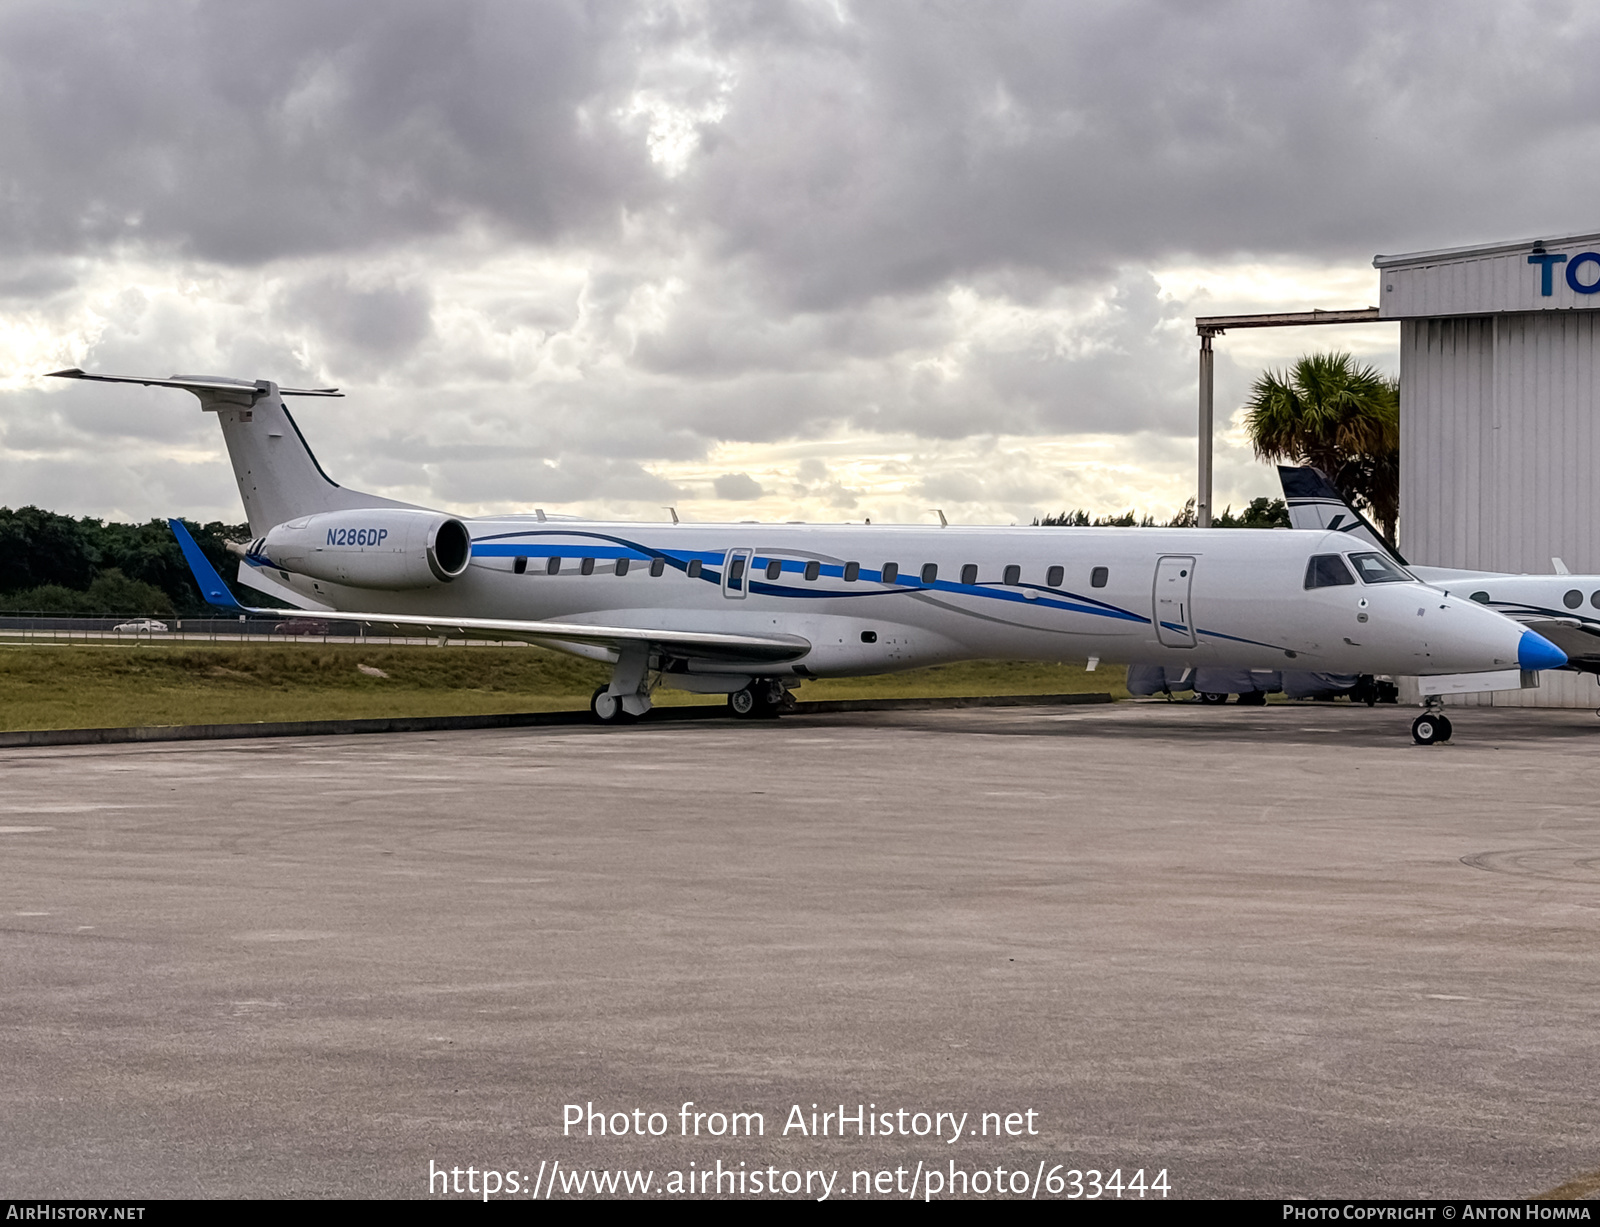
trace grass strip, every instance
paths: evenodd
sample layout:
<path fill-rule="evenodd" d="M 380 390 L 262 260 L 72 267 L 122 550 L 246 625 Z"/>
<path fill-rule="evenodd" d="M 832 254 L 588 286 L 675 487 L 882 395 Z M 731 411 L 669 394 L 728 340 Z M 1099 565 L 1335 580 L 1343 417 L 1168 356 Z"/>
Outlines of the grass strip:
<path fill-rule="evenodd" d="M 535 647 L 446 646 L 369 646 L 338 644 L 208 644 L 154 641 L 135 644 L 14 644 L 0 647 L 0 729 L 9 730 L 465 715 L 572 710 L 585 708 L 594 689 L 609 680 L 609 667 Z M 866 678 L 807 681 L 797 697 L 808 700 L 1105 692 L 1126 698 L 1124 669 L 1104 666 L 1092 674 L 1078 665 L 1044 665 L 1022 662 L 969 662 Z M 661 706 L 724 702 L 723 698 L 658 689 L 655 700 Z"/>

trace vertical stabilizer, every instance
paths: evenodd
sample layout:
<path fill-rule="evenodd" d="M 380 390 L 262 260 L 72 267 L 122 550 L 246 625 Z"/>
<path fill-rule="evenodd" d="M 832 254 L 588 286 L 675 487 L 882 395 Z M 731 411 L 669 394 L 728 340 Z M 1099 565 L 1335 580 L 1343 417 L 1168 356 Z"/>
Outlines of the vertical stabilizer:
<path fill-rule="evenodd" d="M 1316 467 L 1277 466 L 1289 513 L 1292 528 L 1343 532 L 1388 554 L 1403 566 L 1407 565 L 1397 550 L 1387 544 L 1381 534 Z"/>
<path fill-rule="evenodd" d="M 208 376 L 174 376 L 168 379 L 88 374 L 77 368 L 51 373 L 55 376 L 100 382 L 124 383 L 181 388 L 196 395 L 205 411 L 217 413 L 252 533 L 260 536 L 276 525 L 310 514 L 356 508 L 414 506 L 339 486 L 322 469 L 286 407 L 283 396 L 339 396 L 337 389 L 281 389 L 269 380 L 248 381 Z"/>

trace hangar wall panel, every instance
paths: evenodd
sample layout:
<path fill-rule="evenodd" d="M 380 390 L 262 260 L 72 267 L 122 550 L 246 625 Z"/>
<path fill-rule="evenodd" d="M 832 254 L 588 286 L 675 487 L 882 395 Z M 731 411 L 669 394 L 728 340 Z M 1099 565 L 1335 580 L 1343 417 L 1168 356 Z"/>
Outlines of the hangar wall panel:
<path fill-rule="evenodd" d="M 1600 543 L 1595 526 L 1600 513 L 1600 434 L 1593 423 L 1597 406 L 1595 362 L 1600 355 L 1597 312 L 1555 312 L 1487 317 L 1404 321 L 1401 342 L 1401 549 L 1417 564 L 1516 572 L 1550 573 L 1552 556 L 1560 556 L 1574 572 L 1600 573 Z"/>
<path fill-rule="evenodd" d="M 1401 343 L 1401 549 L 1409 560 L 1422 565 L 1549 574 L 1558 555 L 1574 573 L 1600 574 L 1600 431 L 1596 427 L 1596 362 L 1600 357 L 1600 312 L 1563 311 L 1403 321 Z M 1482 698 L 1496 705 L 1577 706 L 1600 703 L 1600 691 L 1590 677 L 1546 673 L 1541 688 Z"/>
<path fill-rule="evenodd" d="M 1492 436 L 1493 324 L 1490 318 L 1404 321 L 1401 339 L 1401 548 L 1408 560 L 1421 565 L 1477 567 L 1484 554 L 1477 498 L 1486 472 L 1492 469 Z"/>

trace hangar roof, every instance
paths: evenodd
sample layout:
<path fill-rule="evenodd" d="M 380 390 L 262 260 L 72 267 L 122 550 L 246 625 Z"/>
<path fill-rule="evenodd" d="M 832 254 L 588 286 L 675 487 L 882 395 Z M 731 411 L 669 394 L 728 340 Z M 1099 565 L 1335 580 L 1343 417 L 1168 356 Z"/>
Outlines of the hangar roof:
<path fill-rule="evenodd" d="M 1559 249 L 1571 245 L 1591 246 L 1600 243 L 1600 231 L 1552 238 L 1532 238 L 1515 241 L 1473 245 L 1393 255 L 1376 255 L 1373 260 L 1373 266 L 1382 269 L 1421 264 L 1434 264 L 1466 259 L 1531 251 L 1537 246 Z"/>
<path fill-rule="evenodd" d="M 1600 232 L 1543 239 L 1533 239 L 1376 257 L 1373 264 L 1380 272 L 1379 316 L 1385 319 L 1428 318 L 1551 311 L 1600 309 Z"/>

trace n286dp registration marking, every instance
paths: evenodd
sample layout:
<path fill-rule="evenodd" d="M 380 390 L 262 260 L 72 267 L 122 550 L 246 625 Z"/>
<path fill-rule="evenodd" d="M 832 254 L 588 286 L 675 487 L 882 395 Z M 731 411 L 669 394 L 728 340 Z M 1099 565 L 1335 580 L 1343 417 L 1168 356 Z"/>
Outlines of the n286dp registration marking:
<path fill-rule="evenodd" d="M 388 530 L 384 528 L 335 528 L 328 530 L 326 544 L 332 546 L 377 546 L 388 536 Z"/>

